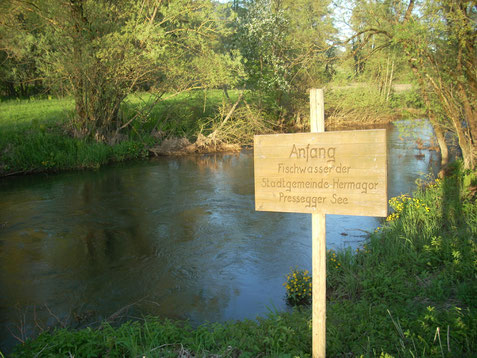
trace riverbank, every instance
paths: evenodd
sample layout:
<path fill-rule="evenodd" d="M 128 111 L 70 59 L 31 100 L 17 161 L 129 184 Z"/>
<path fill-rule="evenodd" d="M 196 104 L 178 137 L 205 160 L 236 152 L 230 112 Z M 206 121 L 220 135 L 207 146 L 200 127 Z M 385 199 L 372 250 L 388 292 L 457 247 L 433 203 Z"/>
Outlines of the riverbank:
<path fill-rule="evenodd" d="M 477 231 L 476 174 L 464 173 L 456 166 L 452 175 L 440 180 L 421 183 L 412 196 L 403 195 L 389 201 L 394 211 L 358 250 L 329 251 L 327 264 L 328 274 L 327 351 L 329 356 L 338 357 L 361 356 L 380 357 L 383 351 L 391 356 L 471 357 L 477 349 L 477 313 L 476 289 Z M 311 343 L 310 312 L 307 308 L 290 312 L 274 312 L 256 321 L 248 321 L 208 324 L 195 328 L 182 321 L 165 321 L 151 317 L 114 328 L 107 324 L 82 330 L 61 330 L 54 332 L 45 332 L 36 339 L 19 346 L 12 357 L 35 356 L 103 356 L 190 357 L 194 356 L 223 357 L 303 357 L 310 356 Z"/>
<path fill-rule="evenodd" d="M 158 102 L 148 94 L 131 96 L 121 109 L 124 121 L 134 118 L 130 125 L 108 141 L 98 142 L 92 139 L 81 139 L 76 136 L 73 118 L 74 101 L 68 98 L 58 99 L 51 98 L 20 100 L 9 100 L 0 102 L 0 177 L 4 176 L 96 168 L 110 163 L 159 155 L 169 155 L 203 153 L 217 151 L 238 151 L 241 145 L 250 145 L 254 134 L 307 131 L 307 121 L 302 118 L 292 123 L 275 123 L 266 118 L 266 114 L 254 109 L 247 100 L 238 101 L 240 95 L 239 91 L 229 91 L 229 99 L 219 90 L 205 92 L 201 91 L 182 95 Z M 331 92 L 327 104 L 327 130 L 362 128 L 378 125 L 382 126 L 410 112 L 396 108 L 410 104 L 403 100 L 393 102 L 395 107 L 369 100 L 369 94 L 362 95 L 363 90 L 354 93 L 347 89 L 348 98 L 345 102 L 343 91 Z"/>

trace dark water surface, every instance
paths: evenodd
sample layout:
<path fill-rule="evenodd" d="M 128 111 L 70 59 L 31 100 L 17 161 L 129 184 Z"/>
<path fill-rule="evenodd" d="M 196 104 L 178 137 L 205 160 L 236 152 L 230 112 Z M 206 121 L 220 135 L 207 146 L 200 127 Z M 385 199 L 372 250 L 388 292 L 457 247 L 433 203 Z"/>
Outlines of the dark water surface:
<path fill-rule="evenodd" d="M 40 326 L 54 325 L 59 321 L 78 326 L 107 318 L 128 305 L 135 304 L 117 314 L 135 316 L 148 314 L 174 318 L 189 319 L 196 323 L 251 318 L 265 314 L 270 308 L 285 309 L 283 281 L 292 266 L 311 269 L 311 215 L 258 212 L 254 211 L 253 156 L 251 150 L 234 155 L 209 155 L 128 163 L 92 171 L 0 179 L 0 349 L 7 352 L 17 342 L 11 333 L 21 338 Z M 436 170 L 438 154 L 427 150 L 418 150 L 412 137 L 401 140 L 399 131 L 393 126 L 389 128 L 389 196 L 410 192 L 415 186 L 414 182 L 421 174 Z M 357 247 L 380 223 L 380 218 L 328 215 L 327 220 L 327 241 L 329 248 Z M 427 143 L 432 139 L 432 131 L 428 125 L 412 129 L 413 133 Z"/>

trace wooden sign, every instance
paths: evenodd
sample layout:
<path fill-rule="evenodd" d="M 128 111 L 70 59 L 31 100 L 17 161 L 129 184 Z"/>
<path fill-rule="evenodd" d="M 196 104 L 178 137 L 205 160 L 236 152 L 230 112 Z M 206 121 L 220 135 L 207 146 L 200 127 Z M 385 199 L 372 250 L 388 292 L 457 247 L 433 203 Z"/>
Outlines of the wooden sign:
<path fill-rule="evenodd" d="M 255 204 L 258 211 L 267 211 L 312 213 L 312 358 L 326 358 L 326 214 L 387 216 L 387 163 L 386 130 L 380 130 L 325 132 L 323 89 L 310 89 L 310 123 L 311 133 L 287 134 L 254 136 Z"/>
<path fill-rule="evenodd" d="M 387 216 L 387 165 L 386 130 L 373 130 L 264 135 L 254 137 L 255 201 L 256 210 L 265 211 L 377 216 Z"/>

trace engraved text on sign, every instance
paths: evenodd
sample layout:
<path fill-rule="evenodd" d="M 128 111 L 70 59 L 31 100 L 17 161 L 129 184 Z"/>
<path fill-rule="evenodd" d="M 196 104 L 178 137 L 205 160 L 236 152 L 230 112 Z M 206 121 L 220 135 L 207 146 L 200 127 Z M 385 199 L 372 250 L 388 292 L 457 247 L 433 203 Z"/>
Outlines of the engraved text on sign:
<path fill-rule="evenodd" d="M 335 214 L 350 215 L 387 216 L 387 179 L 386 130 L 364 130 L 362 131 L 351 131 L 265 135 L 255 136 L 254 143 L 255 195 L 256 210 L 265 211 Z"/>

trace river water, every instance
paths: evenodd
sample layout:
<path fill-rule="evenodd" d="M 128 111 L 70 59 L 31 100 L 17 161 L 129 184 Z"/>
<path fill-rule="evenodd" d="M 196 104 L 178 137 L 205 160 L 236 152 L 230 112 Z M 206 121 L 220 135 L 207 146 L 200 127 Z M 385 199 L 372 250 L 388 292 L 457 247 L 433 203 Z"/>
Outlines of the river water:
<path fill-rule="evenodd" d="M 17 341 L 12 334 L 20 338 L 46 326 L 65 324 L 76 327 L 106 319 L 112 315 L 132 317 L 147 314 L 179 319 L 188 319 L 195 323 L 251 318 L 265 314 L 271 309 L 286 310 L 283 282 L 291 267 L 311 269 L 311 215 L 261 212 L 254 211 L 253 164 L 253 151 L 244 151 L 239 154 L 184 157 L 125 163 L 91 171 L 6 178 L 0 180 L 0 350 L 8 352 Z M 414 138 L 419 138 L 426 144 L 432 140 L 432 129 L 425 123 L 412 129 L 412 136 L 404 137 L 394 125 L 388 128 L 389 197 L 414 190 L 416 177 L 437 170 L 438 154 L 432 151 L 417 149 Z M 327 246 L 335 249 L 360 246 L 367 234 L 379 226 L 382 218 L 329 215 L 327 219 Z"/>

